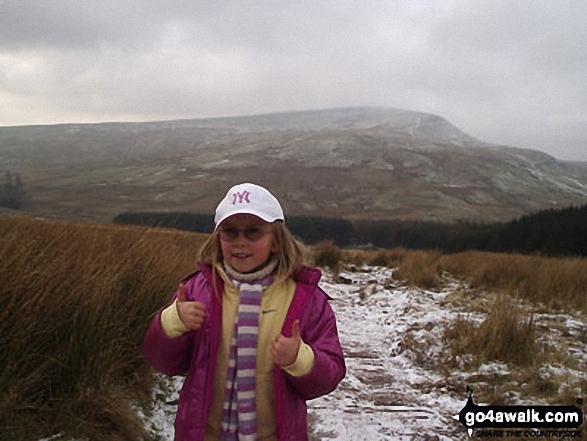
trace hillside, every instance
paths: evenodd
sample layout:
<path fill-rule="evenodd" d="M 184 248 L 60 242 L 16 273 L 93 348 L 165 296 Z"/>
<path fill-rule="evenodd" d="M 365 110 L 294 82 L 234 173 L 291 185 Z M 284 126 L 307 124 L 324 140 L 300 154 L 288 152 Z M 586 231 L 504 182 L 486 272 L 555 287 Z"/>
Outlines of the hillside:
<path fill-rule="evenodd" d="M 281 199 L 287 214 L 378 219 L 392 219 L 500 221 L 515 218 L 532 211 L 584 203 L 587 199 L 587 164 L 563 162 L 541 152 L 487 144 L 468 136 L 439 116 L 402 110 L 379 108 L 348 108 L 242 117 L 158 122 L 12 127 L 0 128 L 0 171 L 19 173 L 32 200 L 26 210 L 41 216 L 108 221 L 122 211 L 185 211 L 212 213 L 217 202 L 232 184 L 243 181 L 252 181 L 268 187 Z"/>

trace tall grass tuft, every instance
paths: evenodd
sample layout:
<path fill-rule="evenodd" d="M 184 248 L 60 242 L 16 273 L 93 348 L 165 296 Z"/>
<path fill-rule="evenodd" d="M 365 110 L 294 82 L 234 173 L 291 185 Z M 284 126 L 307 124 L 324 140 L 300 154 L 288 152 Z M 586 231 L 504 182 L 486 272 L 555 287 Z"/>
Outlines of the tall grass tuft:
<path fill-rule="evenodd" d="M 341 261 L 342 255 L 342 251 L 336 245 L 333 241 L 323 241 L 318 243 L 314 246 L 314 250 L 313 259 L 315 265 L 326 268 L 334 269 L 338 268 Z"/>
<path fill-rule="evenodd" d="M 406 249 L 401 247 L 388 250 L 380 250 L 373 254 L 371 258 L 367 262 L 371 265 L 378 266 L 391 267 L 395 267 L 400 266 L 404 259 L 409 253 Z"/>
<path fill-rule="evenodd" d="M 533 317 L 521 310 L 509 296 L 503 294 L 497 297 L 490 313 L 486 319 L 477 327 L 470 321 L 460 316 L 456 318 L 446 332 L 445 337 L 452 343 L 452 353 L 453 357 L 466 354 L 471 354 L 476 365 L 491 361 L 500 361 L 525 367 L 534 365 L 542 352 L 538 346 Z"/>
<path fill-rule="evenodd" d="M 397 271 L 394 274 L 394 278 L 406 280 L 408 284 L 428 289 L 438 286 L 440 282 L 439 260 L 442 254 L 438 251 L 412 251 L 405 254 L 399 263 Z"/>
<path fill-rule="evenodd" d="M 64 433 L 93 440 L 124 440 L 145 439 L 144 430 L 130 404 L 148 400 L 152 384 L 151 371 L 141 354 L 141 342 L 150 320 L 156 310 L 163 305 L 175 288 L 180 277 L 192 270 L 194 256 L 204 237 L 195 234 L 145 228 L 16 218 L 0 218 L 0 369 L 0 426 L 7 439 L 33 440 L 56 433 Z"/>

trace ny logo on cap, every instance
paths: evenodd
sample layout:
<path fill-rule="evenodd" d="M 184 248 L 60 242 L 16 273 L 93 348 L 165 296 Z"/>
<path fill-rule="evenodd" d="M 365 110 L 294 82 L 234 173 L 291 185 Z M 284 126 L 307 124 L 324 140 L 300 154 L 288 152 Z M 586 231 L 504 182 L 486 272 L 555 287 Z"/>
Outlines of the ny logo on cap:
<path fill-rule="evenodd" d="M 246 190 L 242 191 L 244 192 L 236 192 L 233 194 L 232 203 L 234 205 L 237 203 L 242 203 L 247 202 L 245 203 L 250 203 L 250 198 L 249 200 L 250 192 Z"/>

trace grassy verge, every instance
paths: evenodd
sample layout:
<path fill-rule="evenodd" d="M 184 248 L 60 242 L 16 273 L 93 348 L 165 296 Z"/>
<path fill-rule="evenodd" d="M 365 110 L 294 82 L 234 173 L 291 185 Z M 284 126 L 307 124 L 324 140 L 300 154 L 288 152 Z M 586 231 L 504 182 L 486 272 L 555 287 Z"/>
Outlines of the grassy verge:
<path fill-rule="evenodd" d="M 0 218 L 0 385 L 0 427 L 4 439 L 29 440 L 58 433 L 103 440 L 122 440 L 145 439 L 145 432 L 129 404 L 148 399 L 151 386 L 151 372 L 140 352 L 142 338 L 152 315 L 171 294 L 179 277 L 191 271 L 194 255 L 203 237 L 193 234 L 142 228 L 36 220 L 25 218 Z"/>
<path fill-rule="evenodd" d="M 549 258 L 537 255 L 532 256 L 477 252 L 469 252 L 442 256 L 439 262 L 440 271 L 446 271 L 455 277 L 467 280 L 472 288 L 480 287 L 500 291 L 532 302 L 536 304 L 543 304 L 550 308 L 562 310 L 576 310 L 587 311 L 587 259 L 577 258 Z"/>
<path fill-rule="evenodd" d="M 484 252 L 466 252 L 444 255 L 437 251 L 411 251 L 401 248 L 390 250 L 346 250 L 338 251 L 331 245 L 323 248 L 317 247 L 318 253 L 315 260 L 320 263 L 321 253 L 326 249 L 329 267 L 336 266 L 336 258 L 341 263 L 365 263 L 395 268 L 394 277 L 402 280 L 411 285 L 427 289 L 437 287 L 442 283 L 444 274 L 467 282 L 472 289 L 483 289 L 499 292 L 556 310 L 576 310 L 587 312 L 587 258 L 555 258 L 536 255 L 529 256 L 525 255 Z"/>

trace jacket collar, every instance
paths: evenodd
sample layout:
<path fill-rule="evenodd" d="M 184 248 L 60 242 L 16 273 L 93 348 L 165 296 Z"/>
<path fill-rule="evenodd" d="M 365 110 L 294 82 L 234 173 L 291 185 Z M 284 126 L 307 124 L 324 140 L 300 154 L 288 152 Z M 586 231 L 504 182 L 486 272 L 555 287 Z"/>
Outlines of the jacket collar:
<path fill-rule="evenodd" d="M 322 273 L 319 269 L 311 267 L 305 266 L 299 270 L 294 273 L 294 281 L 305 284 L 310 285 L 317 285 L 321 278 Z"/>

